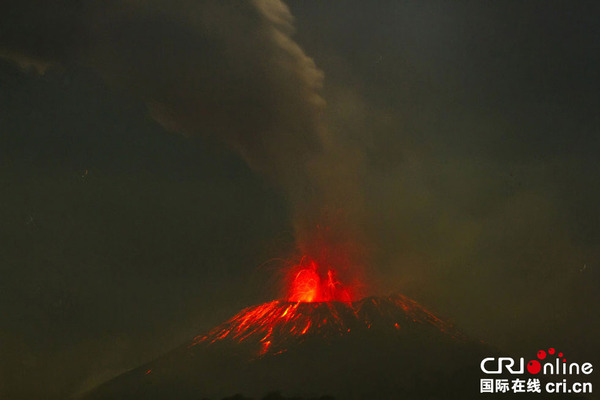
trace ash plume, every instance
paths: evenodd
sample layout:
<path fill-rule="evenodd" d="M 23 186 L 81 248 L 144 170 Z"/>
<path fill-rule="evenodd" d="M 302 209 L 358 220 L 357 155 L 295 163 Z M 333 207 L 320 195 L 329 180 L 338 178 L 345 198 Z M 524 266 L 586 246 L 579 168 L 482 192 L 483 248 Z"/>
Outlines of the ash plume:
<path fill-rule="evenodd" d="M 296 237 L 300 251 L 322 262 L 338 264 L 341 277 L 361 264 L 364 251 L 360 225 L 362 202 L 359 186 L 362 157 L 359 150 L 339 138 L 339 133 L 327 128 L 324 122 L 325 102 L 319 93 L 323 80 L 323 73 L 292 38 L 294 32 L 293 17 L 285 4 L 277 0 L 231 1 L 163 1 L 64 1 L 58 6 L 39 1 L 26 1 L 20 6 L 11 5 L 12 15 L 5 14 L 0 43 L 0 53 L 26 67 L 31 66 L 42 72 L 50 66 L 84 65 L 98 72 L 110 85 L 130 92 L 144 101 L 154 119 L 169 130 L 186 135 L 216 135 L 233 148 L 253 169 L 281 187 L 291 206 Z"/>

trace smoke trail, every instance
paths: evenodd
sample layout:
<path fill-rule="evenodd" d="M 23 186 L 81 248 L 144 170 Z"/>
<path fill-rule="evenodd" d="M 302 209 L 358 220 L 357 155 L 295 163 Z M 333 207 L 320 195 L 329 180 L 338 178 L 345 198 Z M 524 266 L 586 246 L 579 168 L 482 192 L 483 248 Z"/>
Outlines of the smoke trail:
<path fill-rule="evenodd" d="M 51 25 L 37 32 L 4 32 L 7 39 L 0 42 L 2 53 L 25 64 L 38 61 L 38 65 L 80 63 L 94 69 L 115 87 L 128 89 L 146 103 L 153 117 L 167 129 L 187 135 L 217 135 L 235 149 L 251 167 L 282 187 L 291 205 L 298 244 L 302 251 L 326 264 L 336 264 L 341 270 L 361 264 L 360 212 L 362 205 L 358 181 L 361 159 L 360 152 L 341 142 L 324 124 L 325 101 L 319 95 L 324 75 L 293 39 L 293 18 L 285 4 L 278 0 L 231 1 L 153 0 L 109 0 L 89 3 L 68 1 L 55 22 L 66 27 L 56 32 Z M 35 2 L 24 9 L 52 11 L 47 5 Z"/>

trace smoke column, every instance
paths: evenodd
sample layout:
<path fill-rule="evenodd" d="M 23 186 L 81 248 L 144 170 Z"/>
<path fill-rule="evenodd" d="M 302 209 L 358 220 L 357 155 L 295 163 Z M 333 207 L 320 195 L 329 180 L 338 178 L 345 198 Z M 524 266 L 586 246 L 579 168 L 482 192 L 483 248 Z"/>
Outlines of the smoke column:
<path fill-rule="evenodd" d="M 109 0 L 87 3 L 71 1 L 61 5 L 66 11 L 55 21 L 57 25 L 39 33 L 28 32 L 25 25 L 11 24 L 0 41 L 0 53 L 24 65 L 33 64 L 41 71 L 49 65 L 83 64 L 95 70 L 116 88 L 125 89 L 144 100 L 153 118 L 169 130 L 186 135 L 216 135 L 230 145 L 253 169 L 281 187 L 291 205 L 294 227 L 299 250 L 320 264 L 335 267 L 340 279 L 347 281 L 358 279 L 355 273 L 365 261 L 364 240 L 361 236 L 362 202 L 359 187 L 361 152 L 346 143 L 324 125 L 325 102 L 319 95 L 324 75 L 291 37 L 294 31 L 293 18 L 286 5 L 278 0 L 230 1 L 154 0 Z M 26 1 L 22 11 L 37 10 L 42 14 L 46 3 Z"/>

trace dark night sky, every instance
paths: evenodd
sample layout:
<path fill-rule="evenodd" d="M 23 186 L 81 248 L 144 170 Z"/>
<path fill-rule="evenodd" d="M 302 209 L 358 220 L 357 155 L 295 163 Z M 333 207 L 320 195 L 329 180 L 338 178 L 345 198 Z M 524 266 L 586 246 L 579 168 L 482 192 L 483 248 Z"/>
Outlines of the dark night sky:
<path fill-rule="evenodd" d="M 273 259 L 289 257 L 294 248 L 293 196 L 268 171 L 271 161 L 261 162 L 256 154 L 273 154 L 267 145 L 240 157 L 228 134 L 238 126 L 223 128 L 224 142 L 214 135 L 233 114 L 253 129 L 294 125 L 308 113 L 291 81 L 281 78 L 259 46 L 248 51 L 235 47 L 246 32 L 265 28 L 247 23 L 257 17 L 245 7 L 235 18 L 216 13 L 221 18 L 194 31 L 173 28 L 174 12 L 155 0 L 147 20 L 100 26 L 110 34 L 100 40 L 87 26 L 101 14 L 99 8 L 85 9 L 79 1 L 43 2 L 4 2 L 0 7 L 0 130 L 0 395 L 1 399 L 65 398 L 165 352 L 246 306 L 278 296 L 279 263 Z M 368 272 L 371 293 L 403 292 L 444 315 L 469 334 L 520 355 L 547 346 L 561 347 L 580 360 L 599 354 L 600 318 L 598 307 L 600 283 L 600 12 L 594 2 L 329 2 L 289 1 L 296 28 L 293 38 L 324 73 L 325 118 L 329 127 L 360 153 L 358 180 L 366 222 L 362 225 L 371 256 Z M 174 130 L 150 112 L 148 98 L 167 99 L 175 106 L 190 104 L 175 120 Z M 287 116 L 286 102 L 294 104 L 300 116 L 281 122 L 257 115 L 255 103 Z M 218 93 L 221 87 L 228 89 L 219 107 L 195 93 Z M 125 38 L 114 52 L 124 59 L 102 58 L 116 36 Z M 221 64 L 217 49 L 222 38 L 234 56 Z M 191 78 L 187 57 L 200 67 L 199 78 Z M 190 1 L 170 2 L 184 15 Z M 288 142 L 310 148 L 310 137 Z"/>

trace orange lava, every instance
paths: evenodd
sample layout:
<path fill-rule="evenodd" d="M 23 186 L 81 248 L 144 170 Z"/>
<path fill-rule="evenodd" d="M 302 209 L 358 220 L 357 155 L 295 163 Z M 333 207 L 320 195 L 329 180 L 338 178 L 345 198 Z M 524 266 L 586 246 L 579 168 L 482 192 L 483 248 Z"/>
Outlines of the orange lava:
<path fill-rule="evenodd" d="M 412 326 L 432 326 L 456 340 L 463 336 L 453 328 L 451 324 L 439 318 L 409 298 L 399 295 L 380 298 L 372 297 L 353 302 L 303 302 L 273 301 L 244 309 L 228 321 L 218 326 L 203 336 L 197 336 L 189 347 L 202 343 L 210 345 L 218 343 L 232 342 L 240 344 L 246 343 L 256 349 L 254 353 L 260 357 L 267 354 L 278 354 L 284 352 L 295 343 L 303 341 L 306 337 L 313 336 L 331 338 L 349 335 L 372 329 L 376 329 L 380 331 L 401 333 Z"/>
<path fill-rule="evenodd" d="M 291 270 L 290 282 L 287 300 L 291 302 L 327 302 L 332 301 L 351 302 L 352 298 L 348 289 L 340 282 L 337 279 L 335 270 L 330 267 L 324 268 L 317 264 L 314 260 L 304 257 L 300 263 Z"/>

